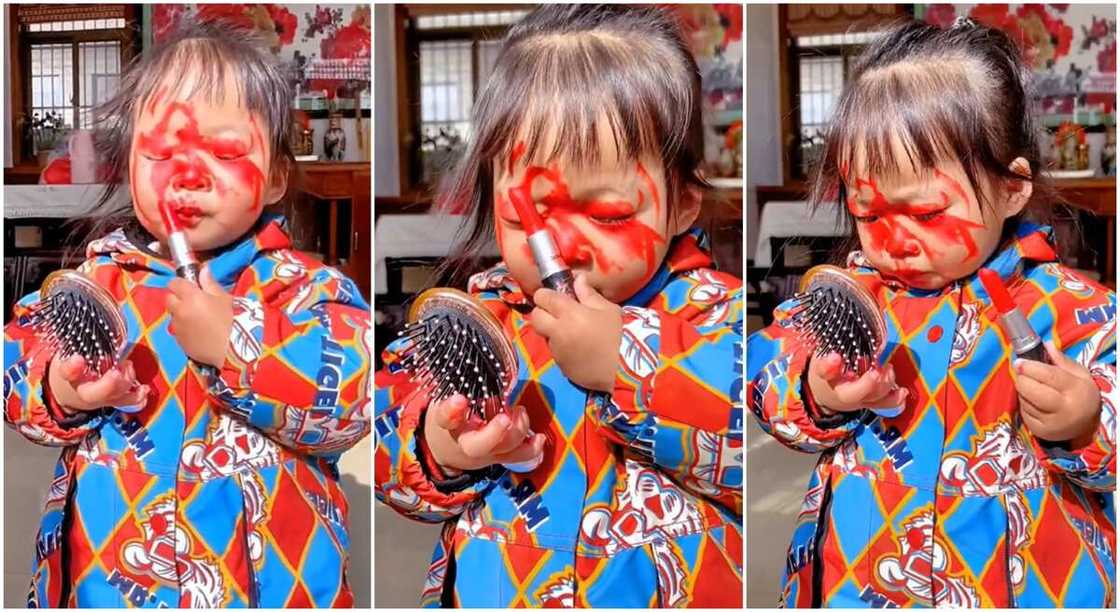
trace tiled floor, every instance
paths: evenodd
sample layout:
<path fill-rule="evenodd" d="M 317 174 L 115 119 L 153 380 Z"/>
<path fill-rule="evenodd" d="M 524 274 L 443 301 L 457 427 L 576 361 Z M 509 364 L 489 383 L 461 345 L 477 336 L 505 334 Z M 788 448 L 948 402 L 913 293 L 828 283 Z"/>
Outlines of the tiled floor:
<path fill-rule="evenodd" d="M 375 564 L 377 568 L 375 577 L 376 607 L 417 607 L 428 564 L 441 526 L 418 523 L 402 517 L 382 504 L 377 504 L 375 510 Z"/>
<path fill-rule="evenodd" d="M 774 607 L 778 600 L 780 580 L 789 541 L 807 484 L 810 472 L 817 459 L 817 455 L 804 454 L 788 449 L 766 434 L 752 420 L 747 426 L 746 478 L 747 564 L 747 607 Z"/>

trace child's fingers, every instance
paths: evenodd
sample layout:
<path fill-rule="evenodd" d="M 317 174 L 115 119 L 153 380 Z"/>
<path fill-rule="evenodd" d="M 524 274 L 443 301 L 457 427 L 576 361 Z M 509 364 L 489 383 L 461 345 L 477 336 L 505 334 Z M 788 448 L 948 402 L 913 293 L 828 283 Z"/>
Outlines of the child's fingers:
<path fill-rule="evenodd" d="M 77 385 L 75 390 L 79 398 L 84 402 L 89 404 L 104 403 L 110 399 L 127 393 L 132 384 L 124 378 L 122 373 L 114 369 L 107 372 L 97 380 Z"/>
<path fill-rule="evenodd" d="M 469 402 L 463 394 L 455 394 L 429 407 L 428 418 L 432 419 L 435 425 L 450 432 L 456 433 L 465 426 L 469 417 Z"/>
<path fill-rule="evenodd" d="M 883 397 L 866 405 L 865 408 L 876 409 L 893 408 L 904 407 L 906 401 L 909 396 L 909 392 L 907 388 L 898 387 L 890 391 Z"/>
<path fill-rule="evenodd" d="M 168 288 L 171 295 L 181 300 L 185 300 L 200 290 L 196 285 L 184 279 L 176 277 L 168 283 Z"/>
<path fill-rule="evenodd" d="M 135 410 L 126 410 L 126 412 L 136 412 L 143 408 L 147 403 L 147 399 L 151 389 L 148 385 L 140 385 L 135 387 L 131 390 L 107 402 L 110 405 L 117 407 L 135 407 Z"/>
<path fill-rule="evenodd" d="M 1069 375 L 1061 369 L 1055 366 L 1027 359 L 1023 359 L 1019 358 L 1014 361 L 1014 367 L 1020 378 L 1025 377 L 1052 388 L 1061 388 Z"/>
<path fill-rule="evenodd" d="M 86 368 L 85 358 L 80 355 L 72 355 L 66 358 L 56 361 L 56 365 L 60 368 L 60 374 L 64 380 L 73 384 L 81 381 Z"/>
<path fill-rule="evenodd" d="M 886 380 L 886 376 L 881 370 L 871 369 L 866 372 L 855 381 L 837 384 L 834 389 L 838 399 L 845 404 L 858 404 L 880 400 L 892 390 Z"/>
<path fill-rule="evenodd" d="M 526 440 L 511 451 L 497 457 L 497 463 L 509 464 L 522 463 L 533 461 L 538 461 L 543 458 L 543 454 L 546 437 L 543 433 L 538 433 Z"/>
<path fill-rule="evenodd" d="M 505 434 L 493 450 L 497 454 L 502 454 L 507 453 L 518 447 L 525 441 L 529 434 L 529 422 L 524 407 L 516 406 L 511 409 L 510 415 L 511 419 L 511 423 Z"/>
<path fill-rule="evenodd" d="M 558 319 L 547 311 L 541 308 L 536 308 L 531 311 L 529 318 L 531 326 L 538 334 L 547 339 L 552 337 L 556 330 L 558 323 Z"/>
<path fill-rule="evenodd" d="M 812 357 L 809 365 L 811 372 L 823 380 L 831 384 L 838 382 L 842 378 L 844 366 L 843 359 L 838 353 L 830 353 L 819 357 L 816 356 Z"/>
<path fill-rule="evenodd" d="M 607 307 L 616 308 L 618 307 L 605 298 L 594 288 L 590 284 L 585 273 L 580 273 L 575 275 L 575 281 L 573 286 L 578 300 L 580 304 L 593 308 L 599 309 Z"/>
<path fill-rule="evenodd" d="M 1091 372 L 1081 364 L 1060 350 L 1050 341 L 1046 341 L 1044 344 L 1051 359 L 1055 367 L 1064 372 L 1080 378 L 1092 378 Z"/>
<path fill-rule="evenodd" d="M 580 305 L 576 301 L 567 295 L 547 288 L 540 288 L 533 295 L 533 300 L 538 309 L 542 309 L 557 317 L 562 317 L 574 307 Z"/>
<path fill-rule="evenodd" d="M 1015 386 L 1021 399 L 1031 403 L 1044 413 L 1054 413 L 1063 403 L 1063 394 L 1053 388 L 1027 376 L 1019 376 L 1015 381 Z"/>
<path fill-rule="evenodd" d="M 478 428 L 464 431 L 458 435 L 457 441 L 464 454 L 471 458 L 476 459 L 494 456 L 494 450 L 502 441 L 510 427 L 512 422 L 508 414 L 500 413 L 483 426 Z"/>
<path fill-rule="evenodd" d="M 205 265 L 199 276 L 199 285 L 204 292 L 214 295 L 226 295 L 226 291 L 214 278 L 209 265 Z"/>

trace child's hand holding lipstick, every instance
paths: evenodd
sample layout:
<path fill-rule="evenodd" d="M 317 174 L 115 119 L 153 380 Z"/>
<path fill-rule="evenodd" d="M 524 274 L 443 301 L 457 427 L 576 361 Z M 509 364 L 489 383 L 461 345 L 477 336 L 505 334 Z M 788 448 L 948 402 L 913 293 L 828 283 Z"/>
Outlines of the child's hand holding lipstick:
<path fill-rule="evenodd" d="M 190 358 L 198 362 L 220 368 L 224 362 L 226 349 L 234 318 L 234 300 L 212 277 L 207 268 L 200 276 L 201 287 L 181 278 L 173 279 L 168 286 L 170 293 L 167 300 L 167 306 L 171 319 L 171 329 L 178 343 Z"/>
<path fill-rule="evenodd" d="M 561 370 L 572 382 L 589 390 L 608 392 L 613 389 L 619 359 L 618 354 L 622 336 L 622 309 L 605 298 L 589 285 L 584 275 L 577 275 L 574 284 L 577 301 L 565 294 L 546 288 L 538 289 L 533 296 L 536 308 L 532 311 L 530 321 L 535 331 L 547 339 L 552 356 Z"/>
<path fill-rule="evenodd" d="M 1051 442 L 1069 442 L 1072 449 L 1081 448 L 1091 441 L 1098 426 L 1101 403 L 1100 391 L 1088 369 L 1056 349 L 1051 343 L 1047 342 L 1045 346 L 1053 365 L 1027 359 L 1017 359 L 1012 363 L 1016 374 L 1014 382 L 1018 395 L 1022 419 L 1032 433 L 1039 439 Z"/>

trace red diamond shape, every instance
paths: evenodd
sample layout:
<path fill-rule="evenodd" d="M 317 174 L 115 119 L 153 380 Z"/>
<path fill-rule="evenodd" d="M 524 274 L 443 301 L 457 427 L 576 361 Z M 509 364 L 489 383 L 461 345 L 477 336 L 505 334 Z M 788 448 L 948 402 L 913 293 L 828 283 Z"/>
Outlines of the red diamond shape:
<path fill-rule="evenodd" d="M 268 519 L 267 524 L 274 537 L 278 548 L 292 566 L 298 566 L 301 562 L 303 550 L 309 545 L 312 532 L 315 527 L 316 519 L 313 511 L 287 471 L 282 471 L 278 480 L 272 514 Z"/>

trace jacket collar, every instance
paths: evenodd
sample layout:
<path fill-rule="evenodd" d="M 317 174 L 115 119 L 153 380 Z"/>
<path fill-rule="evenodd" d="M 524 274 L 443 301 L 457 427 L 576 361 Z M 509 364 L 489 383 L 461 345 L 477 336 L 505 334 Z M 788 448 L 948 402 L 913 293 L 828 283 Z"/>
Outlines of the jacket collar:
<path fill-rule="evenodd" d="M 260 256 L 269 251 L 291 247 L 291 241 L 286 232 L 286 221 L 282 216 L 266 213 L 245 236 L 213 253 L 206 263 L 214 279 L 223 286 L 228 288 L 235 284 L 240 274 Z M 87 258 L 106 256 L 123 265 L 147 271 L 158 276 L 175 276 L 174 263 L 155 252 L 154 245 L 139 246 L 133 242 L 141 238 L 120 228 L 88 244 L 86 251 Z"/>

